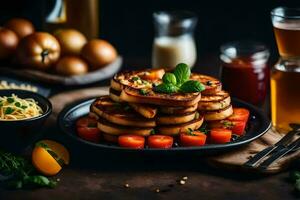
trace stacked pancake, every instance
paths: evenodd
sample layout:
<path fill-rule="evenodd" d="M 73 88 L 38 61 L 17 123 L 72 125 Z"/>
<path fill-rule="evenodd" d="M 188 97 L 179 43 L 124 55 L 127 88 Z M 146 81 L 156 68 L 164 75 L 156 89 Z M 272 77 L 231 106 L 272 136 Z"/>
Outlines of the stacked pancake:
<path fill-rule="evenodd" d="M 192 74 L 190 78 L 199 81 L 204 84 L 207 90 L 201 96 L 201 92 L 191 93 L 172 93 L 170 94 L 154 92 L 153 88 L 162 82 L 162 78 L 165 73 L 165 69 L 147 69 L 147 70 L 124 72 L 116 74 L 112 79 L 109 95 L 100 97 L 91 105 L 91 111 L 98 119 L 98 127 L 103 134 L 105 139 L 114 143 L 120 135 L 127 134 L 141 135 L 146 137 L 154 133 L 176 136 L 181 132 L 185 132 L 188 130 L 195 130 L 201 127 L 204 119 L 211 120 L 219 120 L 224 117 L 225 118 L 232 113 L 229 94 L 221 90 L 221 83 L 215 78 L 198 74 Z"/>
<path fill-rule="evenodd" d="M 222 89 L 222 85 L 220 81 L 219 80 L 209 76 L 197 74 L 192 74 L 191 79 L 198 80 L 204 84 L 206 88 L 202 93 L 202 94 L 201 98 L 198 104 L 198 109 L 199 113 L 203 115 L 205 120 L 209 122 L 223 120 L 230 116 L 233 112 L 231 103 L 231 99 L 229 93 L 223 90 Z"/>

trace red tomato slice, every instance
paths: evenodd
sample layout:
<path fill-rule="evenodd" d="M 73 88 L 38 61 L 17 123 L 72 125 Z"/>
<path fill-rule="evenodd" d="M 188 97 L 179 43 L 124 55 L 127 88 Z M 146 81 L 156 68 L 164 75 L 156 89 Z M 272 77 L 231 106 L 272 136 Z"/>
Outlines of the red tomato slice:
<path fill-rule="evenodd" d="M 76 123 L 77 128 L 77 132 L 78 136 L 85 140 L 93 142 L 98 143 L 100 139 L 100 131 L 97 127 L 97 120 L 92 118 L 86 117 L 82 117 L 84 118 L 80 118 Z"/>
<path fill-rule="evenodd" d="M 167 149 L 172 147 L 173 143 L 173 137 L 169 136 L 161 135 L 152 135 L 148 137 L 148 146 L 151 148 L 162 148 Z"/>
<path fill-rule="evenodd" d="M 243 135 L 245 130 L 246 125 L 246 121 L 232 121 L 233 126 L 231 127 L 232 133 L 239 135 Z"/>
<path fill-rule="evenodd" d="M 206 140 L 206 135 L 203 133 L 199 131 L 195 131 L 191 134 L 187 133 L 184 133 L 180 134 L 180 142 L 182 146 L 203 146 L 205 144 Z"/>
<path fill-rule="evenodd" d="M 100 132 L 98 128 L 81 127 L 78 127 L 77 130 L 78 136 L 85 140 L 92 142 L 97 143 L 100 141 Z"/>
<path fill-rule="evenodd" d="M 119 136 L 118 141 L 119 146 L 129 148 L 139 149 L 144 148 L 145 142 L 145 138 L 141 136 L 133 135 L 121 135 L 123 136 Z"/>
<path fill-rule="evenodd" d="M 210 130 L 210 142 L 213 143 L 217 144 L 221 144 L 225 143 L 230 142 L 232 134 L 232 131 L 228 129 L 224 128 L 214 128 Z"/>
<path fill-rule="evenodd" d="M 77 119 L 76 126 L 79 127 L 90 127 L 92 128 L 97 127 L 97 120 L 93 118 L 89 117 L 84 117 L 80 118 L 78 121 Z"/>
<path fill-rule="evenodd" d="M 229 118 L 228 116 L 227 120 L 234 121 L 247 121 L 249 117 L 250 113 L 249 110 L 248 110 L 244 108 L 233 108 L 233 113 Z"/>

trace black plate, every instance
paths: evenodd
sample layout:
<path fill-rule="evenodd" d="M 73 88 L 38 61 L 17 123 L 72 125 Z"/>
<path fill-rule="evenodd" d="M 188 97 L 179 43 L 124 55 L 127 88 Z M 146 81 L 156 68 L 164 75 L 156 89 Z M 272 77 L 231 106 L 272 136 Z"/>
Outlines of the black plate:
<path fill-rule="evenodd" d="M 196 152 L 201 154 L 214 153 L 229 150 L 246 144 L 260 137 L 267 132 L 267 131 L 271 126 L 271 122 L 264 114 L 261 110 L 252 105 L 237 99 L 233 99 L 232 102 L 234 107 L 242 107 L 246 108 L 250 110 L 250 119 L 248 124 L 248 128 L 244 136 L 240 137 L 234 141 L 224 144 L 209 144 L 204 146 L 198 147 L 174 147 L 170 149 L 152 149 L 148 148 L 140 149 L 131 149 L 120 147 L 119 146 L 105 143 L 99 143 L 99 144 L 86 141 L 78 137 L 77 137 L 75 129 L 75 121 L 79 118 L 88 114 L 90 106 L 94 99 L 89 99 L 78 102 L 72 104 L 66 107 L 59 115 L 58 120 L 58 124 L 61 130 L 71 138 L 76 141 L 83 144 L 91 146 L 100 150 L 128 153 L 140 152 L 149 153 L 155 153 L 188 152 Z"/>

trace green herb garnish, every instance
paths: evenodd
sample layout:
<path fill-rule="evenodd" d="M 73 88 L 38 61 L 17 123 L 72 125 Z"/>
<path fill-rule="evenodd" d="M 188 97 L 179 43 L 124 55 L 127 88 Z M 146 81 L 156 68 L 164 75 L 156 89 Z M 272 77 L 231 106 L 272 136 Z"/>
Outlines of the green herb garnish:
<path fill-rule="evenodd" d="M 150 133 L 150 135 L 155 135 L 156 134 L 154 129 L 152 129 Z"/>
<path fill-rule="evenodd" d="M 163 83 L 159 84 L 160 85 L 154 87 L 154 91 L 158 92 L 159 93 L 175 93 L 179 91 L 183 93 L 187 93 L 200 92 L 204 90 L 205 90 L 205 86 L 198 81 L 194 80 L 189 80 L 191 74 L 191 70 L 190 69 L 186 64 L 182 63 L 177 65 L 173 73 L 166 73 L 163 77 L 162 79 Z"/>
<path fill-rule="evenodd" d="M 124 107 L 125 112 L 126 111 L 127 111 L 131 109 L 131 107 L 127 105 Z"/>
<path fill-rule="evenodd" d="M 205 88 L 205 86 L 198 81 L 194 80 L 189 80 L 187 81 L 181 85 L 180 90 L 181 91 L 185 93 L 190 93 L 203 91 Z"/>
<path fill-rule="evenodd" d="M 26 109 L 28 107 L 26 106 L 21 106 L 22 109 Z"/>
<path fill-rule="evenodd" d="M 187 134 L 192 134 L 193 132 L 194 131 L 190 128 L 188 128 L 187 132 L 189 133 Z"/>
<path fill-rule="evenodd" d="M 176 85 L 177 83 L 176 76 L 172 73 L 165 73 L 163 77 L 162 76 L 163 83 Z"/>
<path fill-rule="evenodd" d="M 16 102 L 15 105 L 17 107 L 21 107 L 21 106 L 20 102 Z"/>
<path fill-rule="evenodd" d="M 199 132 L 200 131 L 207 135 L 209 132 L 209 130 L 207 126 L 208 126 L 207 123 L 203 123 L 203 125 L 199 128 Z"/>
<path fill-rule="evenodd" d="M 139 92 L 141 95 L 147 95 L 148 94 L 147 90 L 143 89 L 140 89 Z"/>
<path fill-rule="evenodd" d="M 55 187 L 57 183 L 55 181 L 51 180 L 44 176 L 38 175 L 31 163 L 29 161 L 22 157 L 14 155 L 10 153 L 0 150 L 0 172 L 2 175 L 9 176 L 9 178 L 7 181 L 7 186 L 13 188 L 17 189 L 31 187 L 47 187 L 51 188 Z"/>
<path fill-rule="evenodd" d="M 223 124 L 224 128 L 232 128 L 234 125 L 234 123 L 230 121 L 225 120 L 220 122 Z"/>
<path fill-rule="evenodd" d="M 8 103 L 13 103 L 14 102 L 14 98 L 10 97 L 8 97 L 7 100 Z"/>
<path fill-rule="evenodd" d="M 289 175 L 289 178 L 292 183 L 294 183 L 294 188 L 298 195 L 300 192 L 300 172 L 298 171 L 291 171 Z"/>
<path fill-rule="evenodd" d="M 5 114 L 12 114 L 14 111 L 14 109 L 10 107 L 7 107 L 5 111 Z"/>
<path fill-rule="evenodd" d="M 169 94 L 170 93 L 174 93 L 178 91 L 178 89 L 175 85 L 168 83 L 169 84 L 162 83 L 164 84 L 161 84 L 155 87 L 154 90 L 156 92 L 161 93 L 165 93 Z"/>
<path fill-rule="evenodd" d="M 173 73 L 175 76 L 177 81 L 177 85 L 181 86 L 184 82 L 188 81 L 191 74 L 191 71 L 189 67 L 187 67 L 189 66 L 183 63 L 181 63 L 177 65 Z"/>
<path fill-rule="evenodd" d="M 132 77 L 132 80 L 135 81 L 136 81 L 140 79 L 139 77 Z"/>

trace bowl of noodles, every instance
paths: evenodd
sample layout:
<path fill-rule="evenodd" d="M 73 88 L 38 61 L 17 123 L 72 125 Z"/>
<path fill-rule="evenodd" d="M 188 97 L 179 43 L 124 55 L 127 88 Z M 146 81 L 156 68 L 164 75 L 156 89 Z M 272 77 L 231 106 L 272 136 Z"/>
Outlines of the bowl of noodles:
<path fill-rule="evenodd" d="M 52 109 L 52 105 L 48 99 L 36 93 L 30 91 L 14 89 L 10 89 L 8 90 L 0 90 L 0 131 L 2 135 L 2 139 L 0 141 L 0 148 L 17 152 L 27 147 L 31 144 L 41 136 L 43 125 L 51 113 Z"/>

